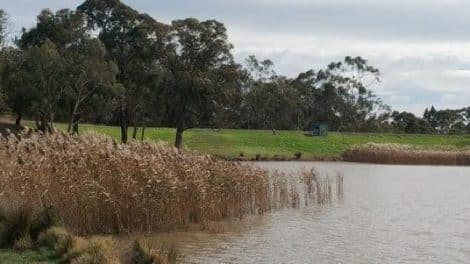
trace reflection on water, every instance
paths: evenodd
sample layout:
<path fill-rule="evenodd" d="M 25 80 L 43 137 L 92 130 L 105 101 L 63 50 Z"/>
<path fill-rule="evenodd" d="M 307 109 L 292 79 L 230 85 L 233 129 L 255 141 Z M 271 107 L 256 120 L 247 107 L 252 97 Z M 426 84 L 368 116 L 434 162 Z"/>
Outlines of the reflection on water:
<path fill-rule="evenodd" d="M 312 205 L 299 209 L 286 209 L 260 217 L 255 217 L 230 223 L 224 232 L 217 234 L 206 232 L 180 232 L 172 234 L 160 235 L 154 239 L 162 241 L 174 241 L 178 249 L 184 256 L 183 263 L 388 263 L 470 263 L 470 167 L 398 166 L 318 162 L 267 162 L 253 164 L 268 169 L 279 169 L 288 171 L 314 167 L 322 174 L 335 175 L 340 172 L 344 177 L 344 196 L 342 200 L 328 205 Z"/>

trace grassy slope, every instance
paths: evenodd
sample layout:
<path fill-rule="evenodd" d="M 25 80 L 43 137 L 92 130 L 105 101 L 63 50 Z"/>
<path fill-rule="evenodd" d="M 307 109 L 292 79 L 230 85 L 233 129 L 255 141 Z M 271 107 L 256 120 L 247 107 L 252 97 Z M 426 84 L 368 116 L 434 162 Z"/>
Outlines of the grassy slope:
<path fill-rule="evenodd" d="M 358 133 L 344 134 L 344 138 L 340 133 L 330 133 L 328 137 L 308 137 L 298 131 L 279 131 L 274 136 L 271 131 L 253 130 L 239 130 L 225 129 L 218 132 L 208 129 L 192 129 L 184 133 L 184 144 L 187 148 L 204 153 L 215 154 L 229 158 L 237 158 L 242 152 L 246 158 L 252 158 L 257 154 L 267 157 L 272 157 L 276 155 L 291 157 L 297 152 L 302 152 L 302 159 L 312 159 L 322 157 L 338 158 L 346 148 L 352 145 L 372 142 L 377 143 L 395 143 L 416 145 L 427 148 L 446 146 L 457 148 L 470 146 L 470 135 L 443 136 L 429 135 L 406 135 L 384 134 L 368 134 Z M 174 139 L 174 129 L 164 128 L 147 128 L 146 133 L 146 139 L 156 141 L 160 140 L 171 144 Z M 114 127 L 91 125 L 81 125 L 81 133 L 93 131 L 111 136 L 119 139 L 120 128 Z M 61 124 L 57 127 L 64 128 L 65 126 Z"/>
<path fill-rule="evenodd" d="M 10 250 L 0 250 L 0 263 L 5 264 L 14 264 L 33 263 L 44 264 L 55 263 L 59 263 L 53 260 L 53 253 L 51 252 L 42 250 L 38 251 L 26 251 L 22 253 L 18 253 Z"/>

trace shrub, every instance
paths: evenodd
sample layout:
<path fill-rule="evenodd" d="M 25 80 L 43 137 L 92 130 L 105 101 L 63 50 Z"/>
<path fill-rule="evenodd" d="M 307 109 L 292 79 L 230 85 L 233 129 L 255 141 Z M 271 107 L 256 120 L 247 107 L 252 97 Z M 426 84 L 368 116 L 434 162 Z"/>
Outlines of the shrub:
<path fill-rule="evenodd" d="M 41 233 L 38 237 L 38 246 L 45 247 L 54 251 L 57 256 L 62 256 L 69 252 L 73 248 L 74 242 L 74 238 L 68 231 L 63 228 L 59 227 L 53 227 Z"/>
<path fill-rule="evenodd" d="M 172 246 L 167 249 L 162 246 L 161 250 L 157 251 L 153 249 L 146 243 L 139 240 L 135 240 L 133 245 L 131 249 L 130 255 L 127 261 L 128 264 L 169 264 L 176 263 L 178 254 L 174 246 Z"/>
<path fill-rule="evenodd" d="M 156 255 L 151 248 L 146 245 L 143 245 L 142 241 L 136 240 L 135 240 L 130 253 L 129 260 L 129 264 L 151 264 L 156 263 L 157 256 Z"/>
<path fill-rule="evenodd" d="M 110 264 L 117 263 L 117 259 L 115 257 L 113 253 L 113 248 L 115 247 L 115 243 L 112 239 L 108 238 L 98 237 L 94 237 L 88 240 L 78 239 L 74 242 L 74 246 L 66 256 L 65 258 L 66 262 L 70 262 L 72 264 Z"/>
<path fill-rule="evenodd" d="M 33 248 L 34 245 L 32 240 L 29 234 L 26 234 L 21 237 L 17 239 L 13 242 L 13 249 L 20 251 L 22 251 Z"/>
<path fill-rule="evenodd" d="M 47 207 L 40 211 L 31 224 L 30 231 L 31 238 L 34 240 L 37 240 L 39 234 L 44 231 L 52 227 L 62 226 L 62 221 L 57 210 L 55 208 L 51 207 Z"/>
<path fill-rule="evenodd" d="M 18 245 L 26 245 L 28 240 L 31 240 L 29 232 L 32 221 L 32 212 L 30 207 L 22 206 L 8 211 L 4 210 L 1 217 L 2 221 L 0 223 L 0 247 L 6 247 L 19 246 L 20 249 L 22 247 Z"/>

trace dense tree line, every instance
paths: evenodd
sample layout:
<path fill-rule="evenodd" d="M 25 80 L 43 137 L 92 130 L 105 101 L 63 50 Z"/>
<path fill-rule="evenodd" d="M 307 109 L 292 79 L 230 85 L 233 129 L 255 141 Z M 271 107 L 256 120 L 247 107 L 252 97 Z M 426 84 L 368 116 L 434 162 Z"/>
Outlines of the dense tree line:
<path fill-rule="evenodd" d="M 279 129 L 308 129 L 312 123 L 327 123 L 333 131 L 385 131 L 415 133 L 464 133 L 469 131 L 469 109 L 435 111 L 434 107 L 426 111 L 422 119 L 412 114 L 393 112 L 374 95 L 371 88 L 380 82 L 380 72 L 361 57 L 347 57 L 342 61 L 329 63 L 324 69 L 305 71 L 293 79 L 276 73 L 272 61 L 249 56 L 243 64 L 235 63 L 231 52 L 233 47 L 228 41 L 227 30 L 223 24 L 214 20 L 200 21 L 193 18 L 178 20 L 165 24 L 116 0 L 87 0 L 75 10 L 63 9 L 54 13 L 45 8 L 38 16 L 35 28 L 23 29 L 21 36 L 16 36 L 13 44 L 8 44 L 6 33 L 8 18 L 5 11 L 0 11 L 0 111 L 14 113 L 19 126 L 24 116 L 35 120 L 37 129 L 52 133 L 54 121 L 67 122 L 69 133 L 78 133 L 79 122 L 99 123 L 120 126 L 123 143 L 128 140 L 129 127 L 133 127 L 132 137 L 136 138 L 140 126 L 143 134 L 146 126 L 168 126 L 176 128 L 175 146 L 181 147 L 183 133 L 186 129 L 196 127 Z"/>

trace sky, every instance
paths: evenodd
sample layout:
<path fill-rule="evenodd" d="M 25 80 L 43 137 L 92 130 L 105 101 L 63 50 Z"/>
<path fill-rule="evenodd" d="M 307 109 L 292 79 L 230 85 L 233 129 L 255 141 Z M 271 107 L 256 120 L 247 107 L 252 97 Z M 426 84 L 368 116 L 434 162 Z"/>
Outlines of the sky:
<path fill-rule="evenodd" d="M 373 88 L 374 92 L 395 110 L 408 111 L 421 115 L 426 107 L 433 105 L 438 109 L 470 106 L 470 1 L 464 0 L 249 0 L 124 0 L 124 2 L 138 10 L 149 14 L 159 21 L 169 23 L 175 19 L 193 17 L 203 20 L 208 19 L 217 19 L 226 25 L 230 40 L 235 46 L 233 53 L 238 62 L 243 62 L 245 58 L 252 54 L 261 59 L 270 59 L 274 61 L 277 73 L 293 77 L 303 71 L 325 67 L 330 61 L 338 61 L 349 55 L 365 57 L 370 64 L 380 69 L 382 82 Z M 74 8 L 83 1 L 77 0 L 0 0 L 0 7 L 6 10 L 10 15 L 12 26 L 17 32 L 21 28 L 34 26 L 36 17 L 43 8 L 54 10 L 61 8 Z"/>

